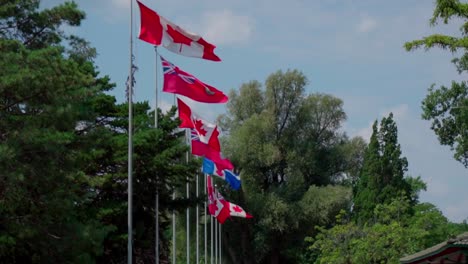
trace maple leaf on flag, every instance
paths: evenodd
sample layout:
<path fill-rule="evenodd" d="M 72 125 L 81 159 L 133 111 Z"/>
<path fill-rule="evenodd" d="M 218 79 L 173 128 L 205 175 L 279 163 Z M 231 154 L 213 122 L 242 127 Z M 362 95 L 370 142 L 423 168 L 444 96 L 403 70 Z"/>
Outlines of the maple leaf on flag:
<path fill-rule="evenodd" d="M 174 42 L 175 43 L 184 44 L 190 46 L 193 40 L 174 29 L 168 24 L 167 27 L 167 32 L 172 38 Z"/>
<path fill-rule="evenodd" d="M 242 209 L 237 205 L 236 204 L 233 208 L 233 210 L 239 213 L 243 211 L 243 209 Z"/>
<path fill-rule="evenodd" d="M 198 133 L 202 136 L 206 136 L 207 131 L 203 128 L 203 122 L 201 120 L 197 119 L 196 121 L 195 119 L 195 127 Z"/>

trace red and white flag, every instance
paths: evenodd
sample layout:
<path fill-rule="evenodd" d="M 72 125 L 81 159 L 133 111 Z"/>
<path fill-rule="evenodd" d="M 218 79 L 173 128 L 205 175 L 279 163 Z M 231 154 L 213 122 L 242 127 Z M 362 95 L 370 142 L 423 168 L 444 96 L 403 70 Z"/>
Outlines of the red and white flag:
<path fill-rule="evenodd" d="M 243 209 L 239 206 L 235 204 L 229 202 L 225 200 L 223 196 L 214 188 L 212 184 L 211 177 L 208 176 L 207 181 L 208 204 L 208 208 L 211 215 L 215 216 L 220 223 L 222 224 L 231 216 L 246 218 L 253 218 L 253 216 L 249 214 Z"/>
<path fill-rule="evenodd" d="M 196 34 L 188 32 L 166 19 L 137 0 L 140 10 L 140 14 L 141 20 L 139 38 L 144 41 L 157 46 L 162 45 L 167 49 L 175 53 L 186 56 L 201 58 L 214 61 L 222 61 L 214 52 L 216 46 L 206 41 L 200 36 Z"/>
<path fill-rule="evenodd" d="M 196 101 L 206 103 L 224 103 L 228 101 L 228 97 L 221 91 L 199 80 L 192 75 L 182 70 L 170 62 L 166 60 L 161 56 L 161 60 L 162 64 L 164 77 L 163 90 L 165 92 L 177 94 L 185 96 L 190 98 Z"/>
<path fill-rule="evenodd" d="M 230 160 L 222 157 L 221 152 L 216 150 L 212 148 L 207 144 L 201 142 L 197 132 L 193 129 L 191 129 L 191 153 L 196 156 L 205 157 L 211 160 L 216 163 L 218 170 L 233 170 L 234 167 Z"/>

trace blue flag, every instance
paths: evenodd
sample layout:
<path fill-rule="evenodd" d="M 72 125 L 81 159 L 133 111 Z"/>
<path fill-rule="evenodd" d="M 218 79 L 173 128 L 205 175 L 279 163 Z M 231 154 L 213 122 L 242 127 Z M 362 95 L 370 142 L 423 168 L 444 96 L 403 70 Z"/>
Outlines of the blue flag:
<path fill-rule="evenodd" d="M 241 184 L 239 175 L 234 174 L 233 172 L 228 170 L 224 170 L 225 180 L 229 183 L 232 188 L 232 189 L 237 190 L 239 189 Z"/>

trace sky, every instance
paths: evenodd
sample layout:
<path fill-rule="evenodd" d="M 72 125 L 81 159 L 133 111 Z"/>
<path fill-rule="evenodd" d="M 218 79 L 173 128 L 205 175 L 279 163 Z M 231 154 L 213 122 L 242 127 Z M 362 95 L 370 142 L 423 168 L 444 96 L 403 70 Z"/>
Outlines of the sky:
<path fill-rule="evenodd" d="M 468 169 L 454 159 L 449 147 L 440 145 L 430 126 L 430 122 L 421 119 L 421 103 L 431 85 L 450 85 L 452 80 L 461 80 L 467 77 L 458 74 L 450 61 L 456 54 L 436 49 L 406 52 L 403 47 L 404 42 L 439 33 L 459 36 L 460 21 L 455 21 L 449 25 L 441 23 L 434 27 L 428 25 L 434 6 L 434 0 L 396 0 L 392 1 L 376 0 L 319 0 L 315 1 L 299 0 L 200 0 L 196 1 L 178 0 L 140 0 L 147 6 L 188 31 L 197 33 L 218 47 L 215 51 L 223 62 L 215 62 L 179 56 L 159 47 L 158 52 L 171 62 L 205 82 L 227 93 L 232 89 L 238 89 L 242 83 L 253 80 L 264 82 L 268 75 L 279 70 L 298 69 L 307 76 L 309 83 L 306 89 L 307 93 L 327 93 L 342 99 L 348 117 L 342 128 L 350 136 L 361 136 L 369 141 L 372 122 L 393 112 L 398 128 L 398 135 L 403 154 L 409 161 L 409 175 L 422 177 L 429 188 L 419 196 L 421 201 L 435 204 L 451 221 L 460 222 L 468 218 L 468 197 L 466 193 L 468 182 Z M 117 87 L 111 93 L 122 103 L 125 99 L 125 81 L 129 73 L 130 57 L 130 0 L 113 0 L 99 1 L 81 0 L 76 2 L 87 15 L 81 26 L 76 28 L 65 26 L 64 30 L 87 39 L 97 50 L 98 56 L 95 61 L 102 76 L 108 74 Z M 139 11 L 135 1 L 133 7 L 133 46 L 135 62 L 139 69 L 136 74 L 135 101 L 148 101 L 155 106 L 155 89 L 162 84 L 161 66 L 156 60 L 154 46 L 136 39 L 139 29 Z M 208 120 L 214 121 L 217 115 L 225 112 L 225 105 L 211 105 L 188 102 L 192 109 Z M 158 106 L 165 110 L 173 104 L 173 95 L 159 93 Z M 41 6 L 46 8 L 64 2 L 64 0 L 43 0 Z"/>

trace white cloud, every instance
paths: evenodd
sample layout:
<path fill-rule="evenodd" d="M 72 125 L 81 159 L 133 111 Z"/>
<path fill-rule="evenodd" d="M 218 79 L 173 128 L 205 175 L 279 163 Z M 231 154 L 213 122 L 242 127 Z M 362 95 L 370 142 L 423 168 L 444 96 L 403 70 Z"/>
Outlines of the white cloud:
<path fill-rule="evenodd" d="M 169 102 L 165 100 L 158 100 L 158 108 L 160 108 L 163 113 L 167 113 L 172 107 L 173 106 L 172 102 Z M 154 111 L 155 104 L 155 102 L 154 98 L 151 102 L 151 107 Z"/>
<path fill-rule="evenodd" d="M 357 133 L 353 133 L 352 136 L 352 137 L 356 136 L 360 136 L 361 137 L 367 142 L 369 142 L 370 138 L 372 134 L 372 128 L 373 122 L 371 122 L 367 127 L 363 128 L 360 129 L 355 132 Z"/>
<path fill-rule="evenodd" d="M 468 220 L 468 207 L 466 206 L 468 203 L 468 198 L 464 200 L 458 201 L 446 207 L 445 210 L 447 218 L 452 219 L 457 222 L 461 222 L 464 220 Z"/>
<path fill-rule="evenodd" d="M 357 32 L 362 33 L 368 33 L 376 29 L 378 24 L 376 20 L 372 18 L 367 16 L 362 16 L 356 28 Z"/>
<path fill-rule="evenodd" d="M 110 3 L 113 6 L 120 9 L 128 9 L 130 5 L 130 1 L 126 0 L 111 0 Z"/>
<path fill-rule="evenodd" d="M 394 120 L 399 121 L 401 121 L 407 118 L 408 118 L 409 112 L 409 106 L 406 104 L 400 104 L 402 105 L 398 105 L 382 112 L 381 117 L 386 117 L 391 113 L 393 113 Z"/>
<path fill-rule="evenodd" d="M 381 112 L 379 119 L 381 119 L 383 117 L 387 117 L 391 111 L 393 113 L 394 119 L 397 123 L 397 124 L 407 119 L 409 115 L 409 106 L 406 104 L 402 104 L 382 111 Z M 352 137 L 356 136 L 360 136 L 361 137 L 368 142 L 369 142 L 370 138 L 372 134 L 372 126 L 374 122 L 374 120 L 370 122 L 369 122 L 367 126 L 367 127 L 356 129 L 351 129 L 350 133 Z"/>
<path fill-rule="evenodd" d="M 426 179 L 427 189 L 427 193 L 428 193 L 435 197 L 439 197 L 441 198 L 445 197 L 450 194 L 450 189 L 447 183 L 438 179 L 433 179 L 432 177 L 428 179 Z"/>
<path fill-rule="evenodd" d="M 201 30 L 202 36 L 208 40 L 218 44 L 245 44 L 250 38 L 254 28 L 254 21 L 250 17 L 242 15 L 236 15 L 231 11 L 226 9 L 221 11 L 206 13 L 202 16 Z"/>

